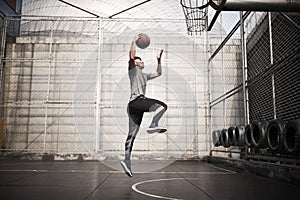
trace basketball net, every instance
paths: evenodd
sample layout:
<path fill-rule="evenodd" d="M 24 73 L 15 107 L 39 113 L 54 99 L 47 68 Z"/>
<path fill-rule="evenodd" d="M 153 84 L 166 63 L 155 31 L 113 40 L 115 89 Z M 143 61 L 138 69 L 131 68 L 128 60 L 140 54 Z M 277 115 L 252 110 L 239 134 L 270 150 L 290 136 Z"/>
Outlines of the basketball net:
<path fill-rule="evenodd" d="M 208 10 L 207 8 L 209 4 L 209 0 L 181 0 L 180 2 L 182 6 L 186 21 L 188 33 L 190 35 L 196 34 L 194 35 L 200 34 L 207 29 L 207 16 Z"/>

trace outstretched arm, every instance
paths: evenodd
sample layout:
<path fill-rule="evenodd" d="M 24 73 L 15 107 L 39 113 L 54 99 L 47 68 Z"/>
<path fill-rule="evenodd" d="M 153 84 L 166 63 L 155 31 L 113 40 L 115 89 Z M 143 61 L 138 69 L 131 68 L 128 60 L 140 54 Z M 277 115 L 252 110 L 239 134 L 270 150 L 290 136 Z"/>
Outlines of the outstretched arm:
<path fill-rule="evenodd" d="M 136 53 L 136 42 L 139 38 L 138 34 L 137 36 L 134 37 L 132 41 L 129 53 L 129 69 L 131 69 L 135 67 L 135 63 L 134 60 Z"/>
<path fill-rule="evenodd" d="M 150 73 L 150 79 L 153 79 L 160 76 L 162 73 L 161 59 L 163 51 L 163 49 L 161 49 L 157 56 L 157 60 L 158 64 L 157 63 L 157 68 L 156 72 Z"/>

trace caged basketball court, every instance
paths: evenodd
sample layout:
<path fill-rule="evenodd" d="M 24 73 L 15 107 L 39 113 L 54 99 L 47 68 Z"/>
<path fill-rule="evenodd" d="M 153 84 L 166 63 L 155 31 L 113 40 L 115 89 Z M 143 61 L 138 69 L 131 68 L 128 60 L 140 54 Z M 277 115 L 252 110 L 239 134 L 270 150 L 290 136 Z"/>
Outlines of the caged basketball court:
<path fill-rule="evenodd" d="M 241 0 L 149 0 L 143 1 L 97 0 L 0 0 L 0 82 L 1 86 L 0 99 L 0 198 L 7 199 L 213 199 L 220 200 L 245 199 L 295 199 L 299 196 L 300 170 L 300 1 Z M 131 158 L 133 178 L 126 176 L 120 164 L 124 157 L 124 145 L 129 130 L 127 108 L 130 95 L 130 81 L 128 77 L 128 56 L 132 39 L 138 34 L 141 40 L 136 41 L 136 56 L 143 58 L 145 74 L 156 70 L 158 52 L 162 49 L 162 76 L 147 82 L 146 96 L 166 103 L 168 108 L 160 122 L 168 130 L 163 133 L 148 134 L 147 129 L 153 117 L 153 113 L 145 113 L 133 146 Z"/>

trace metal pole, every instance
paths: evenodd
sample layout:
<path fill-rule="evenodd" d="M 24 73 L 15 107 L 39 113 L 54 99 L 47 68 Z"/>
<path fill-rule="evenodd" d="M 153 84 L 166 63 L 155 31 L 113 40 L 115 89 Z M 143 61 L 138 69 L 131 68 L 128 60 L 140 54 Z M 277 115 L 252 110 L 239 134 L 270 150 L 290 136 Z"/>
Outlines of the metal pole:
<path fill-rule="evenodd" d="M 273 48 L 272 31 L 272 17 L 270 12 L 268 12 L 269 26 L 269 31 L 270 53 L 270 62 L 273 67 L 274 60 L 273 55 Z M 276 109 L 276 102 L 275 85 L 275 74 L 273 71 L 272 76 L 272 89 L 273 105 L 273 115 L 274 113 L 273 118 L 275 119 L 277 118 Z"/>
<path fill-rule="evenodd" d="M 46 148 L 46 140 L 48 124 L 48 106 L 50 90 L 51 79 L 51 75 L 52 59 L 53 59 L 52 55 L 52 51 L 53 35 L 53 29 L 55 21 L 51 21 L 53 22 L 53 26 L 52 24 L 50 34 L 49 52 L 49 57 L 48 74 L 48 79 L 47 84 L 48 88 L 47 89 L 47 93 L 45 105 L 45 119 L 44 130 L 43 147 L 43 151 L 45 154 Z"/>
<path fill-rule="evenodd" d="M 235 32 L 240 26 L 241 21 L 237 22 L 235 26 L 232 29 L 227 35 L 218 47 L 212 54 L 209 59 L 211 59 L 209 60 L 213 59 L 224 46 L 234 34 Z M 250 11 L 246 11 L 248 12 L 244 12 L 246 13 L 244 14 L 242 19 L 244 20 L 245 19 L 249 16 L 251 12 Z"/>
<path fill-rule="evenodd" d="M 242 85 L 243 89 L 243 98 L 244 116 L 244 123 L 245 127 L 249 122 L 248 109 L 247 99 L 248 101 L 248 91 L 246 86 L 247 76 L 247 54 L 246 47 L 245 32 L 244 27 L 245 27 L 243 15 L 243 11 L 240 11 L 240 26 L 241 44 L 242 63 L 242 75 L 243 81 Z M 245 148 L 244 152 L 242 150 L 241 153 L 242 156 L 242 152 L 244 153 L 244 156 L 243 156 L 246 160 L 247 156 L 247 154 L 248 150 L 246 145 Z"/>
<path fill-rule="evenodd" d="M 242 82 L 243 88 L 243 98 L 244 116 L 244 124 L 245 126 L 248 122 L 247 105 L 247 97 L 246 92 L 247 94 L 246 87 L 246 77 L 247 61 L 246 44 L 245 38 L 244 21 L 243 17 L 243 13 L 241 10 L 240 15 L 240 22 L 241 20 L 240 26 L 241 44 L 242 62 L 242 74 L 243 84 Z"/>
<path fill-rule="evenodd" d="M 224 48 L 222 48 L 221 51 L 221 56 L 222 68 L 222 72 L 223 88 L 223 92 L 226 93 L 226 79 L 225 75 L 224 60 Z M 227 116 L 226 107 L 226 98 L 224 98 L 223 103 L 223 127 L 226 127 L 226 120 Z M 220 23 L 222 27 L 223 25 L 223 20 L 222 16 L 223 16 L 221 13 L 220 18 Z M 223 29 L 221 29 L 221 39 L 223 42 Z"/>
<path fill-rule="evenodd" d="M 223 0 L 212 0 L 210 5 L 214 8 L 217 9 L 221 6 L 223 11 L 255 11 L 276 12 L 281 11 L 292 12 L 299 12 L 300 10 L 300 0 L 227 0 L 224 6 L 223 4 L 222 6 Z"/>
<path fill-rule="evenodd" d="M 2 118 L 4 114 L 3 110 L 4 108 L 2 106 L 4 102 L 4 60 L 5 54 L 6 36 L 7 23 L 7 19 L 5 16 L 3 19 L 2 31 L 1 35 L 2 34 L 0 50 L 0 87 L 1 91 L 0 96 L 0 101 L 1 105 L 0 112 L 0 118 Z"/>
<path fill-rule="evenodd" d="M 212 149 L 211 142 L 212 123 L 211 111 L 212 107 L 210 106 L 211 98 L 211 66 L 210 68 L 211 59 L 206 59 L 207 61 L 208 79 L 208 95 L 207 112 L 208 132 L 207 132 L 209 140 L 209 144 L 208 147 L 210 151 Z M 206 47 L 207 57 L 210 57 L 209 52 L 209 41 L 208 32 L 204 32 L 206 33 Z"/>
<path fill-rule="evenodd" d="M 7 27 L 7 18 L 5 17 L 1 17 L 3 20 L 2 33 L 0 48 L 0 91 L 1 89 L 0 94 L 0 149 L 2 149 L 2 147 L 5 147 L 5 142 L 3 141 L 5 128 L 4 127 L 4 93 L 5 89 L 4 84 L 4 60 L 3 62 L 5 55 L 6 35 Z"/>
<path fill-rule="evenodd" d="M 95 153 L 99 153 L 98 152 L 100 148 L 100 125 L 101 120 L 100 113 L 101 94 L 101 49 L 102 31 L 102 21 L 103 20 L 99 19 L 98 24 L 98 50 L 97 69 L 97 73 L 96 80 L 97 78 L 96 93 L 96 114 L 95 118 L 96 122 L 95 121 L 96 126 L 95 135 Z"/>

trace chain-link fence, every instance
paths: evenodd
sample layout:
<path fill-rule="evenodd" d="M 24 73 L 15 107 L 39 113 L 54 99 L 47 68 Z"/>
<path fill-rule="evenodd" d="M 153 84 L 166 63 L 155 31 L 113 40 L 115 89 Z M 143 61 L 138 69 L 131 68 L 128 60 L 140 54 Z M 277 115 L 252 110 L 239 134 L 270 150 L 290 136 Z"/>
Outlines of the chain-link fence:
<path fill-rule="evenodd" d="M 300 118 L 299 95 L 299 57 L 300 53 L 299 48 L 300 37 L 299 20 L 300 15 L 297 13 L 285 13 L 243 12 L 244 17 L 237 15 L 232 20 L 236 25 L 229 34 L 224 34 L 224 38 L 219 46 L 214 49 L 209 61 L 211 94 L 210 102 L 211 122 L 211 131 L 218 130 L 227 129 L 232 126 L 235 127 L 241 125 L 245 126 L 252 123 L 257 120 L 263 120 L 270 121 L 276 119 L 287 121 Z M 237 46 L 235 53 L 239 55 L 240 60 L 237 59 L 237 63 L 230 63 L 224 55 L 228 47 L 235 39 Z M 257 150 L 256 153 L 268 154 L 268 149 Z M 216 151 L 224 152 L 223 147 L 215 147 Z M 282 138 L 276 138 L 281 143 L 283 143 Z M 231 148 L 237 148 L 235 144 Z"/>
<path fill-rule="evenodd" d="M 207 83 L 207 67 L 205 47 L 206 37 L 188 37 L 184 28 L 181 32 L 170 30 L 168 24 L 173 23 L 175 27 L 185 26 L 184 20 L 169 20 L 135 19 L 114 20 L 89 18 L 22 16 L 17 18 L 13 17 L 7 17 L 7 31 L 12 31 L 9 37 L 4 38 L 6 49 L 3 59 L 2 68 L 4 75 L 0 83 L 5 86 L 1 105 L 2 116 L 4 120 L 3 137 L 3 151 L 61 154 L 89 153 L 100 159 L 117 158 L 124 155 L 124 145 L 128 130 L 128 118 L 126 109 L 130 94 L 128 71 L 128 54 L 132 38 L 139 32 L 147 33 L 151 39 L 151 46 L 144 50 L 137 49 L 137 54 L 142 57 L 145 64 L 145 72 L 156 71 L 156 55 L 163 47 L 163 76 L 148 82 L 147 96 L 161 100 L 168 104 L 168 111 L 162 122 L 169 128 L 167 134 L 160 134 L 150 135 L 146 134 L 146 128 L 150 124 L 151 114 L 145 114 L 140 131 L 134 145 L 135 150 L 132 157 L 146 158 L 150 157 L 172 159 L 202 156 L 207 154 L 209 150 L 209 144 L 207 136 Z M 161 29 L 151 29 L 153 23 L 160 25 Z"/>
<path fill-rule="evenodd" d="M 299 29 L 290 21 L 285 16 L 286 14 L 273 13 L 265 16 L 250 37 L 248 43 L 247 55 L 248 57 L 248 77 L 253 83 L 250 82 L 249 91 L 249 99 L 250 121 L 257 119 L 263 119 L 270 120 L 278 118 L 285 120 L 297 119 L 299 118 L 300 108 L 298 103 L 299 97 L 298 87 L 299 87 L 298 77 L 299 61 L 299 47 L 300 35 Z M 294 22 L 297 22 L 299 27 L 300 14 L 294 14 L 292 13 L 287 16 Z"/>

